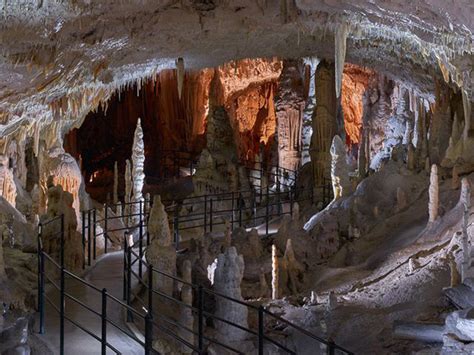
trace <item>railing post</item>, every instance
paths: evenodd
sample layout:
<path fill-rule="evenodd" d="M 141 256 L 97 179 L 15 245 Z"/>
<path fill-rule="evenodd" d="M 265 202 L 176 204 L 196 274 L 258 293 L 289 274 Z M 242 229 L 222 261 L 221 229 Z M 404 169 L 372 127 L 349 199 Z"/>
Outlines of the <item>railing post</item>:
<path fill-rule="evenodd" d="M 153 265 L 148 265 L 148 311 L 151 315 L 152 314 L 153 306 Z"/>
<path fill-rule="evenodd" d="M 92 234 L 91 225 L 91 210 L 88 210 L 88 222 L 87 226 L 88 226 L 87 230 L 88 236 L 88 266 L 91 266 L 91 232 Z"/>
<path fill-rule="evenodd" d="M 101 322 L 101 351 L 102 355 L 105 355 L 107 350 L 107 291 L 104 287 L 102 290 L 102 301 Z"/>
<path fill-rule="evenodd" d="M 143 249 L 143 230 L 142 211 L 142 202 L 140 199 L 139 204 L 139 263 L 138 265 L 139 269 L 139 273 L 140 279 L 142 276 L 142 269 Z"/>
<path fill-rule="evenodd" d="M 128 236 L 127 232 L 124 232 L 123 252 L 123 295 L 122 299 L 125 300 L 127 299 L 127 280 L 126 276 L 127 268 L 127 240 Z"/>
<path fill-rule="evenodd" d="M 83 261 L 82 268 L 85 269 L 86 261 L 86 251 L 85 246 L 86 246 L 85 225 L 86 221 L 85 220 L 85 211 L 82 211 L 81 215 L 82 217 L 82 229 L 81 227 L 82 234 L 81 232 L 82 240 L 83 257 Z"/>
<path fill-rule="evenodd" d="M 293 217 L 293 192 L 290 188 L 289 192 L 290 206 L 290 216 Z"/>
<path fill-rule="evenodd" d="M 38 228 L 38 300 L 39 322 L 39 334 L 44 334 L 44 255 L 42 249 L 42 225 L 40 222 Z"/>
<path fill-rule="evenodd" d="M 150 355 L 152 352 L 153 344 L 152 346 L 153 340 L 153 318 L 151 313 L 149 312 L 148 311 L 145 317 L 145 355 Z"/>
<path fill-rule="evenodd" d="M 92 225 L 93 235 L 93 259 L 96 260 L 96 235 L 97 237 L 96 228 L 96 224 L 97 218 L 96 209 L 94 209 L 93 212 L 93 221 Z"/>
<path fill-rule="evenodd" d="M 269 192 L 269 186 L 267 186 L 266 197 L 266 204 L 265 211 L 266 209 L 265 221 L 265 225 L 266 237 L 268 237 L 269 231 L 269 201 L 270 197 Z"/>
<path fill-rule="evenodd" d="M 259 355 L 263 355 L 264 347 L 264 309 L 261 305 L 258 309 L 258 353 Z"/>
<path fill-rule="evenodd" d="M 200 284 L 198 287 L 198 348 L 201 354 L 203 352 L 204 348 L 203 342 L 204 324 L 203 307 L 204 309 L 204 293 L 203 288 Z"/>
<path fill-rule="evenodd" d="M 213 230 L 213 200 L 211 197 L 210 202 L 210 212 L 209 229 L 211 233 Z"/>
<path fill-rule="evenodd" d="M 126 297 L 127 305 L 131 307 L 131 278 L 132 272 L 131 274 L 132 264 L 132 260 L 131 262 L 132 256 L 131 251 L 131 247 L 132 246 L 128 245 L 128 239 L 126 242 L 127 247 L 126 252 L 127 250 L 127 288 Z M 127 311 L 127 322 L 131 322 L 133 321 L 133 317 L 132 313 L 128 308 Z"/>
<path fill-rule="evenodd" d="M 204 233 L 208 232 L 207 231 L 207 195 L 205 195 L 204 198 Z"/>
<path fill-rule="evenodd" d="M 109 204 L 105 203 L 104 208 L 105 208 L 104 215 L 104 230 L 103 234 L 104 238 L 104 254 L 107 254 L 108 238 L 107 230 L 108 228 L 108 205 Z"/>
<path fill-rule="evenodd" d="M 61 223 L 61 237 L 60 246 L 61 244 L 60 261 L 61 270 L 60 277 L 60 303 L 59 307 L 60 313 L 60 354 L 63 355 L 64 353 L 64 334 L 65 300 L 65 279 L 64 256 L 64 243 L 65 239 L 64 228 L 64 214 L 62 214 L 60 219 Z"/>
<path fill-rule="evenodd" d="M 235 229 L 234 228 L 234 205 L 235 207 L 234 200 L 235 200 L 234 197 L 234 192 L 231 192 L 232 204 L 232 209 L 231 207 L 232 212 L 231 213 L 231 230 Z"/>
<path fill-rule="evenodd" d="M 239 199 L 238 203 L 239 207 L 239 227 L 242 227 L 242 207 L 243 201 L 242 194 L 243 193 L 239 192 Z"/>
<path fill-rule="evenodd" d="M 331 340 L 329 340 L 327 344 L 327 355 L 335 355 L 335 348 L 334 344 L 335 345 L 333 341 Z"/>

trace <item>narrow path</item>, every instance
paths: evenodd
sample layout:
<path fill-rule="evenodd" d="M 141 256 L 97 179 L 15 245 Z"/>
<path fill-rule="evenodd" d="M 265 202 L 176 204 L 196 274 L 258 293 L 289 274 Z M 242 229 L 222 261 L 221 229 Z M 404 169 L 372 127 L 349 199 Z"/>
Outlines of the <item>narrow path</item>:
<path fill-rule="evenodd" d="M 123 254 L 121 251 L 107 254 L 101 258 L 84 279 L 101 289 L 106 288 L 109 293 L 121 300 L 122 296 L 122 286 Z M 101 354 L 101 343 L 65 319 L 65 354 Z M 73 301 L 66 298 L 65 314 L 94 334 L 100 337 L 101 333 L 101 321 L 100 317 Z M 95 290 L 71 278 L 66 278 L 65 284 L 67 292 L 97 312 L 101 313 L 101 294 Z M 107 327 L 107 342 L 123 354 L 144 354 L 143 347 L 108 322 Z M 56 310 L 46 301 L 45 322 L 45 333 L 42 337 L 54 348 L 55 353 L 59 353 L 59 329 L 60 319 Z M 107 311 L 108 318 L 123 329 L 129 331 L 124 323 L 123 314 L 123 308 L 116 302 L 108 298 Z M 46 294 L 49 298 L 55 301 L 55 305 L 59 305 L 59 292 L 54 288 Z M 107 353 L 114 354 L 109 348 Z"/>

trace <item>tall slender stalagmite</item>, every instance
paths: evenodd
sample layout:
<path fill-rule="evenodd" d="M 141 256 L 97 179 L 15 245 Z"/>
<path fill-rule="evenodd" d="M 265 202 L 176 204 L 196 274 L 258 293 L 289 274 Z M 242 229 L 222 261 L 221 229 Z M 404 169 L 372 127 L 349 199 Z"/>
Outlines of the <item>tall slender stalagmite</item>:
<path fill-rule="evenodd" d="M 129 160 L 127 158 L 126 162 L 125 177 L 125 182 L 124 213 L 124 217 L 125 215 L 124 222 L 127 226 L 129 222 L 130 209 L 130 205 L 132 189 L 132 180 L 131 165 Z"/>
<path fill-rule="evenodd" d="M 437 164 L 433 164 L 431 168 L 430 180 L 429 191 L 429 222 L 433 222 L 437 219 L 438 215 L 439 203 L 439 192 L 438 171 Z"/>
<path fill-rule="evenodd" d="M 279 276 L 278 263 L 277 250 L 275 245 L 272 245 L 272 299 L 278 299 L 279 295 Z"/>

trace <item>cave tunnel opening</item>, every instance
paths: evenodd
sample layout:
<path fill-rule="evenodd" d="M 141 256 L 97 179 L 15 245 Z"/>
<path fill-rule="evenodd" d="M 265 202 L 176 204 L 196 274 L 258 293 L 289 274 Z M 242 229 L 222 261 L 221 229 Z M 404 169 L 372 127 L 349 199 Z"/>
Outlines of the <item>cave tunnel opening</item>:
<path fill-rule="evenodd" d="M 111 197 L 115 162 L 118 168 L 118 176 L 124 176 L 126 161 L 131 155 L 134 131 L 139 117 L 143 128 L 145 151 L 145 170 L 146 180 L 145 191 L 157 192 L 155 188 L 163 176 L 175 175 L 177 169 L 189 167 L 188 176 L 206 144 L 207 122 L 210 104 L 223 107 L 227 113 L 233 132 L 239 162 L 252 166 L 258 158 L 266 164 L 297 170 L 303 163 L 304 150 L 309 150 L 309 137 L 303 126 L 311 126 L 312 112 L 308 113 L 304 111 L 317 95 L 314 86 L 315 76 L 314 69 L 301 59 L 285 60 L 274 59 L 248 59 L 227 63 L 219 67 L 184 72 L 181 98 L 178 91 L 178 72 L 174 69 L 164 70 L 141 85 L 136 83 L 124 90 L 113 94 L 106 106 L 88 114 L 80 127 L 72 130 L 64 138 L 64 149 L 78 160 L 84 177 L 87 191 L 97 200 L 104 201 Z M 356 161 L 360 142 L 368 88 L 376 86 L 376 74 L 371 70 L 347 63 L 344 68 L 340 110 L 343 114 L 346 145 L 349 157 Z M 124 190 L 124 180 L 119 178 L 119 192 Z M 216 83 L 211 83 L 216 76 Z"/>

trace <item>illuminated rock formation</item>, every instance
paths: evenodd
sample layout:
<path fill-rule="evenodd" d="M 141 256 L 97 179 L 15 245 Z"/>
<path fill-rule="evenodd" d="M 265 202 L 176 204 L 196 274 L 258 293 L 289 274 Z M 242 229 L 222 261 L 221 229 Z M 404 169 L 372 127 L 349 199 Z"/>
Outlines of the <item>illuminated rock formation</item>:
<path fill-rule="evenodd" d="M 229 247 L 224 254 L 219 254 L 217 261 L 217 265 L 214 276 L 214 287 L 215 291 L 228 297 L 239 300 L 243 300 L 240 287 L 244 273 L 244 261 L 242 256 L 238 255 L 235 247 Z M 228 300 L 221 297 L 216 297 L 216 308 L 215 315 L 234 323 L 244 328 L 248 328 L 248 310 L 246 306 Z M 231 341 L 236 343 L 248 338 L 248 333 L 235 327 L 220 321 L 216 321 L 216 328 L 220 338 L 225 341 Z"/>
<path fill-rule="evenodd" d="M 137 122 L 132 149 L 132 170 L 133 192 L 132 203 L 133 201 L 132 210 L 133 214 L 136 215 L 140 213 L 140 205 L 143 212 L 143 205 L 141 205 L 143 198 L 143 189 L 145 177 L 144 170 L 145 157 L 144 150 L 145 148 L 143 138 L 143 133 L 140 121 L 140 117 Z M 140 218 L 140 216 L 135 216 L 131 219 L 136 223 Z"/>
<path fill-rule="evenodd" d="M 45 222 L 64 214 L 64 262 L 65 268 L 72 272 L 76 272 L 82 269 L 83 256 L 82 241 L 81 235 L 77 230 L 77 223 L 76 214 L 73 205 L 73 197 L 71 193 L 64 191 L 61 185 L 54 185 L 54 177 L 49 177 L 47 184 L 47 198 L 48 204 L 46 213 L 41 216 L 40 221 Z M 54 258 L 56 261 L 60 261 L 61 247 L 61 224 L 59 218 L 55 222 L 49 223 L 44 227 L 42 232 L 43 242 L 43 247 L 44 251 Z"/>
<path fill-rule="evenodd" d="M 316 108 L 314 113 L 312 122 L 313 128 L 313 132 L 311 140 L 310 152 L 313 169 L 313 182 L 314 186 L 320 186 L 324 184 L 324 178 L 328 178 L 330 170 L 329 167 L 331 142 L 337 130 L 336 123 L 336 114 L 337 108 L 335 88 L 334 65 L 326 61 L 320 62 L 316 71 L 316 89 Z"/>
<path fill-rule="evenodd" d="M 352 190 L 352 185 L 349 178 L 349 168 L 346 161 L 346 152 L 344 144 L 339 136 L 335 135 L 333 140 L 330 151 L 331 157 L 331 178 L 333 189 L 333 194 L 335 200 L 348 195 Z"/>
<path fill-rule="evenodd" d="M 275 105 L 277 121 L 278 125 L 277 130 L 278 152 L 279 166 L 286 169 L 295 170 L 299 167 L 302 138 L 301 139 L 303 113 L 305 104 L 304 81 L 304 68 L 303 61 L 293 60 L 286 60 L 283 65 L 283 69 L 278 82 L 278 88 L 275 100 Z"/>
<path fill-rule="evenodd" d="M 73 200 L 72 206 L 76 214 L 78 224 L 80 221 L 80 194 L 81 185 L 83 182 L 82 174 L 76 161 L 72 156 L 59 147 L 55 147 L 44 153 L 40 166 L 40 186 L 41 190 L 40 199 L 40 213 L 43 213 L 47 209 L 48 203 L 48 179 L 52 177 L 54 185 L 58 185 L 62 186 L 63 190 L 71 193 Z"/>
<path fill-rule="evenodd" d="M 429 222 L 433 222 L 437 219 L 438 215 L 439 205 L 439 189 L 438 174 L 438 170 L 437 165 L 433 164 L 431 168 L 430 180 L 429 191 L 429 204 L 428 208 L 429 214 Z"/>
<path fill-rule="evenodd" d="M 155 268 L 169 275 L 176 276 L 176 251 L 172 241 L 172 236 L 169 226 L 168 217 L 161 200 L 160 196 L 156 195 L 154 198 L 153 206 L 150 212 L 150 221 L 148 225 L 148 231 L 151 241 L 146 253 L 146 261 Z M 153 281 L 154 288 L 170 296 L 173 294 L 174 284 L 173 279 L 156 273 Z"/>
<path fill-rule="evenodd" d="M 0 155 L 0 195 L 14 207 L 16 206 L 16 199 L 17 195 L 16 186 L 14 181 L 14 177 L 12 172 L 8 166 L 8 159 Z"/>

